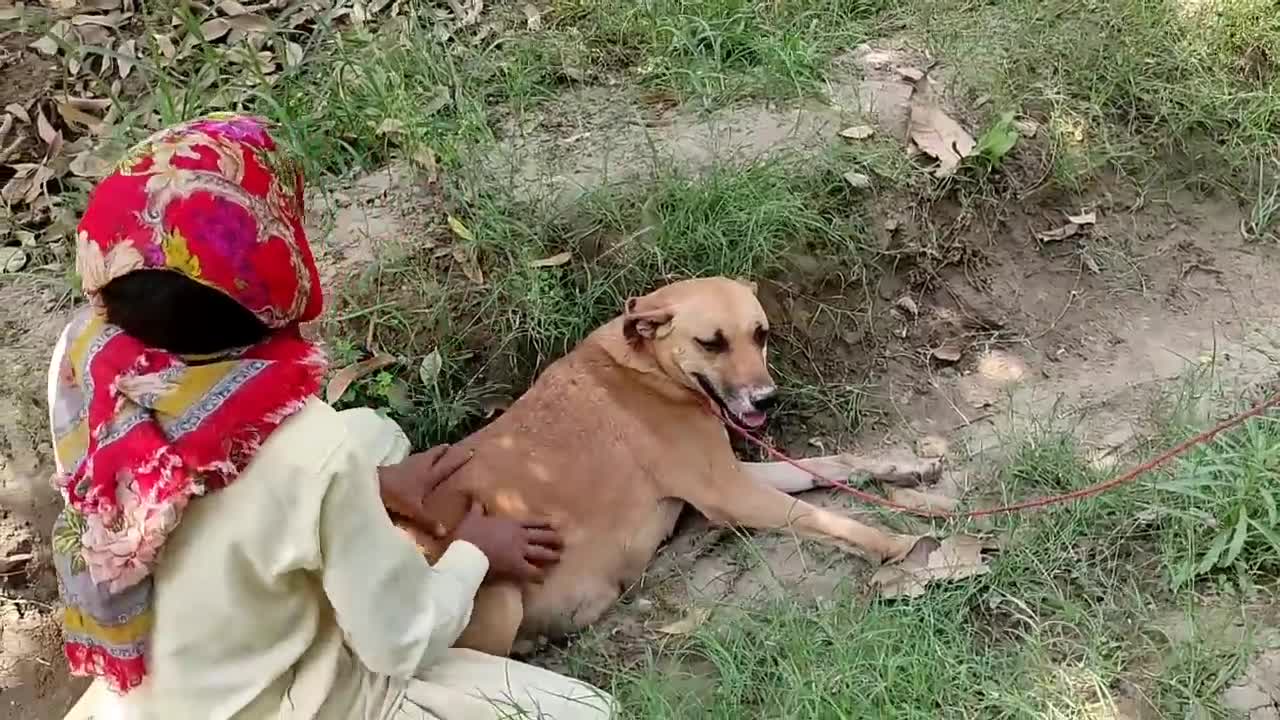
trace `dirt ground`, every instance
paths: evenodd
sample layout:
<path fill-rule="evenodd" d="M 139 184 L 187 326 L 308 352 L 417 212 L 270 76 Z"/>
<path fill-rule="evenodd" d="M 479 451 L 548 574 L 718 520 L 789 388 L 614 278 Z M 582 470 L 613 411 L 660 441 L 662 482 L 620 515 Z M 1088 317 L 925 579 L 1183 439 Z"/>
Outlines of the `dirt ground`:
<path fill-rule="evenodd" d="M 987 458 L 998 453 L 1003 438 L 1026 419 L 1051 417 L 1072 424 L 1100 462 L 1129 448 L 1145 428 L 1151 403 L 1194 366 L 1211 366 L 1224 383 L 1246 385 L 1273 379 L 1279 355 L 1280 255 L 1275 247 L 1246 243 L 1239 231 L 1243 214 L 1236 203 L 1185 190 L 1139 194 L 1119 183 L 1074 197 L 1033 193 L 1018 203 L 988 209 L 932 208 L 934 215 L 954 214 L 954 244 L 972 249 L 974 260 L 923 275 L 916 265 L 886 274 L 872 293 L 871 323 L 822 316 L 817 307 L 861 304 L 857 289 L 805 284 L 804 257 L 790 258 L 795 274 L 773 279 L 764 294 L 772 318 L 806 334 L 814 347 L 866 370 L 873 383 L 870 399 L 878 417 L 855 440 L 864 451 L 912 448 L 929 436 L 946 440 L 949 493 L 983 493 Z M 0 605 L 0 718 L 55 718 L 65 711 L 82 685 L 65 677 L 59 657 L 55 582 L 48 564 L 48 533 L 58 501 L 47 486 L 50 467 L 43 406 L 45 361 L 72 299 L 70 290 L 47 279 L 21 277 L 0 282 L 0 425 L 7 449 L 0 459 L 0 589 L 9 600 Z M 548 110 L 542 121 L 506 129 L 507 150 L 492 162 L 510 167 L 518 193 L 540 185 L 568 197 L 643 169 L 647 156 L 669 157 L 692 168 L 729 155 L 753 157 L 780 149 L 809 153 L 828 141 L 843 116 L 839 107 L 739 105 L 708 116 L 676 110 L 639 113 L 594 90 Z M 866 577 L 869 567 L 848 557 L 782 538 L 757 539 L 761 565 L 721 542 L 732 534 L 691 518 L 654 564 L 652 571 L 602 624 L 622 653 L 651 641 L 653 624 L 679 618 L 693 598 L 731 603 L 785 591 L 825 601 L 837 586 Z M 318 212 L 313 225 L 331 286 L 412 236 L 436 200 L 395 170 L 372 174 L 337 193 L 331 215 Z M 920 209 L 893 195 L 876 198 L 878 230 L 888 249 L 910 245 L 922 231 Z M 828 417 L 776 430 L 776 435 L 793 452 L 817 453 Z M 1055 229 L 1083 210 L 1096 213 L 1096 221 L 1063 240 L 1038 241 L 1035 233 Z M 1276 683 L 1263 679 L 1240 701 L 1261 708 Z M 858 97 L 862 79 L 850 76 L 847 89 L 837 83 L 832 97 Z M 1261 678 L 1280 664 L 1266 656 L 1249 672 Z M 826 493 L 814 493 L 823 504 L 844 503 Z M 1002 362 L 1000 373 L 985 369 L 993 356 Z"/>

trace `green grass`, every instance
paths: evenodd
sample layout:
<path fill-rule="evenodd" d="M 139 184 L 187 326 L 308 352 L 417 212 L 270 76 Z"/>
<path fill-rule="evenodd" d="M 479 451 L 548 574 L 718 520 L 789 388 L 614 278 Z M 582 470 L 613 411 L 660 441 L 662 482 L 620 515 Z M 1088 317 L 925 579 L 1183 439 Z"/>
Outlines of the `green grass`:
<path fill-rule="evenodd" d="M 1047 1 L 1011 0 L 974 5 L 960 0 L 908 3 L 909 30 L 943 58 L 964 58 L 953 64 L 960 88 L 971 98 L 990 94 L 994 108 L 1017 108 L 1042 114 L 1055 147 L 1057 178 L 1074 189 L 1104 171 L 1159 174 L 1167 180 L 1205 179 L 1247 193 L 1252 189 L 1247 170 L 1274 153 L 1280 134 L 1280 19 L 1269 0 L 1207 0 L 1201 3 L 1170 0 Z"/>
<path fill-rule="evenodd" d="M 820 94 L 831 56 L 875 37 L 886 22 L 890 4 L 875 0 L 813 0 L 801 3 L 743 0 L 627 0 L 618 3 L 605 0 L 558 0 L 554 5 L 559 23 L 580 30 L 606 63 L 630 72 L 651 90 L 712 105 L 750 96 L 786 98 Z"/>

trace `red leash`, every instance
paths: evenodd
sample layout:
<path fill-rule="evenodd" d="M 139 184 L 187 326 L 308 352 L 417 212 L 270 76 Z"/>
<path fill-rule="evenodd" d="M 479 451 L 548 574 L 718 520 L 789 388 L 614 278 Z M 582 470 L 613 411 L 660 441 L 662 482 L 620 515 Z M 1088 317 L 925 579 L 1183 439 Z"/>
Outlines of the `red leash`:
<path fill-rule="evenodd" d="M 732 430 L 776 459 L 791 465 L 840 490 L 868 503 L 919 516 L 944 519 L 971 519 L 1066 503 L 1094 496 L 1130 482 L 1142 475 L 1164 465 L 1194 447 L 1210 442 L 1221 433 L 1239 426 L 1251 418 L 1260 416 L 1270 408 L 1280 404 L 1280 392 L 1261 403 L 1220 423 L 1212 428 L 1180 443 L 1159 455 L 1108 480 L 1066 493 L 1033 499 L 998 507 L 961 512 L 915 508 L 891 501 L 880 496 L 857 489 L 846 482 L 827 477 L 808 469 L 752 434 L 724 413 L 717 413 Z"/>

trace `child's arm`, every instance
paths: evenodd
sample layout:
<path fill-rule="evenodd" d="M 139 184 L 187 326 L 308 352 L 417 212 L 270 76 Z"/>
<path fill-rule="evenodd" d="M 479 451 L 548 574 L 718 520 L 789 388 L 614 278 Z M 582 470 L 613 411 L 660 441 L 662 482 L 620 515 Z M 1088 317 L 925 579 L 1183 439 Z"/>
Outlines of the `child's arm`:
<path fill-rule="evenodd" d="M 434 566 L 429 565 L 406 536 L 392 525 L 381 502 L 376 468 L 354 449 L 341 448 L 334 457 L 335 466 L 322 507 L 319 528 L 323 586 L 352 649 L 372 671 L 399 677 L 411 677 L 436 660 L 454 643 L 469 621 L 474 597 L 490 566 L 484 552 L 466 541 L 454 541 Z"/>

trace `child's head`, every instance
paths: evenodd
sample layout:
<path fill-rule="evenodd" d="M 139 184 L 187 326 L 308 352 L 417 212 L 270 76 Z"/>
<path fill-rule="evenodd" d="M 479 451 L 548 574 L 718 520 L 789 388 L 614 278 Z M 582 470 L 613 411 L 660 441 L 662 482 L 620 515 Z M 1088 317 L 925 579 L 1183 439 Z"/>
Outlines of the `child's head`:
<path fill-rule="evenodd" d="M 106 313 L 107 320 L 149 346 L 182 354 L 207 354 L 257 344 L 274 331 L 316 318 L 323 307 L 318 274 L 302 225 L 303 205 L 299 167 L 278 150 L 263 119 L 218 114 L 164 130 L 130 150 L 115 172 L 102 180 L 94 191 L 78 228 L 76 261 L 84 292 Z"/>
<path fill-rule="evenodd" d="M 134 271 L 111 281 L 98 292 L 108 321 L 149 346 L 181 354 L 209 354 L 257 344 L 269 335 L 270 329 L 250 311 L 226 294 L 173 271 L 144 269 Z"/>

